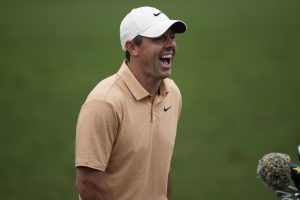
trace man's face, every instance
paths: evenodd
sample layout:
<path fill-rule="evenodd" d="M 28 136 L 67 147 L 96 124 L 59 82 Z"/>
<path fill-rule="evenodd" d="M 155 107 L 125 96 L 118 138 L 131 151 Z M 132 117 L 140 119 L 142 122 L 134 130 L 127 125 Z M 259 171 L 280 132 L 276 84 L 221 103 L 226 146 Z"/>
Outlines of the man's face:
<path fill-rule="evenodd" d="M 142 69 L 142 71 L 146 77 L 151 78 L 155 80 L 160 80 L 170 76 L 171 75 L 172 61 L 175 55 L 176 51 L 175 33 L 170 29 L 162 35 L 156 38 L 151 38 L 143 37 L 141 45 L 137 47 L 138 55 L 138 61 Z"/>

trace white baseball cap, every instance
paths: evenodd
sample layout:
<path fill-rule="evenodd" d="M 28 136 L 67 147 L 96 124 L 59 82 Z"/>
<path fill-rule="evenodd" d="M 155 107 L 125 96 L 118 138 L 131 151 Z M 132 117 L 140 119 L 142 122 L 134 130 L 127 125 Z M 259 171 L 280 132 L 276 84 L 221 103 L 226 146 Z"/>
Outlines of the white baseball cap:
<path fill-rule="evenodd" d="M 125 45 L 126 41 L 129 41 L 133 39 L 138 35 L 151 38 L 159 37 L 164 33 L 172 26 L 175 33 L 181 33 L 185 32 L 187 28 L 186 24 L 182 21 L 178 20 L 172 20 L 167 17 L 163 12 L 155 8 L 146 6 L 147 7 L 141 7 L 130 10 L 132 11 L 126 15 L 122 21 L 120 27 L 120 37 L 121 45 L 124 52 L 125 50 Z"/>

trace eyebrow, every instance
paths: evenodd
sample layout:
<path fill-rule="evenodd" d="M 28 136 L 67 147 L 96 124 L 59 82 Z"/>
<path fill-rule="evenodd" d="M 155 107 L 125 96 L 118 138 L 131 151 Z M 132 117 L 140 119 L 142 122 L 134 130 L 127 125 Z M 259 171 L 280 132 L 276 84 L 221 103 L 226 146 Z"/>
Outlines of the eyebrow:
<path fill-rule="evenodd" d="M 170 32 L 169 30 L 164 33 L 161 35 L 155 38 L 159 38 L 170 35 L 175 35 L 176 33 L 172 30 L 170 28 Z"/>

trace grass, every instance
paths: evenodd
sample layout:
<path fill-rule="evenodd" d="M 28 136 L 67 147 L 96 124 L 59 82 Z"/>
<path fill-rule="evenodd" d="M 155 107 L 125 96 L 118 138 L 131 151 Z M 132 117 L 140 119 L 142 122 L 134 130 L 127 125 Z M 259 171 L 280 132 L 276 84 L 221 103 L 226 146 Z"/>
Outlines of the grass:
<path fill-rule="evenodd" d="M 183 95 L 183 109 L 179 126 L 173 160 L 174 180 L 174 199 L 265 199 L 274 199 L 275 195 L 256 178 L 257 161 L 265 154 L 271 152 L 289 153 L 296 163 L 296 147 L 299 143 L 300 106 L 299 51 L 300 40 L 299 1 L 294 0 L 286 1 L 192 1 L 187 2 L 175 1 L 154 2 L 150 5 L 160 8 L 171 17 L 184 20 L 188 25 L 188 32 L 177 36 L 178 51 L 172 77 L 178 83 Z M 0 195 L 7 200 L 26 199 L 76 199 L 74 160 L 74 143 L 75 125 L 80 107 L 88 93 L 100 79 L 116 72 L 123 58 L 119 42 L 119 24 L 124 16 L 131 8 L 148 4 L 137 1 L 126 2 L 98 1 L 25 1 L 14 1 L 1 2 L 0 11 L 0 52 L 1 124 L 0 157 L 2 161 L 0 176 Z"/>

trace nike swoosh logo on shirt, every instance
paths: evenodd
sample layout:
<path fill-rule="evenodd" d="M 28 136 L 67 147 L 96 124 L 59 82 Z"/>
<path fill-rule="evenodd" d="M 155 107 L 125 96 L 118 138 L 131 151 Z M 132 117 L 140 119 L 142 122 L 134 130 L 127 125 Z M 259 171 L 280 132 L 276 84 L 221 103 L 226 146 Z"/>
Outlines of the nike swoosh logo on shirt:
<path fill-rule="evenodd" d="M 164 107 L 164 112 L 168 111 L 172 106 L 168 106 L 170 107 L 165 108 L 167 107 Z"/>

